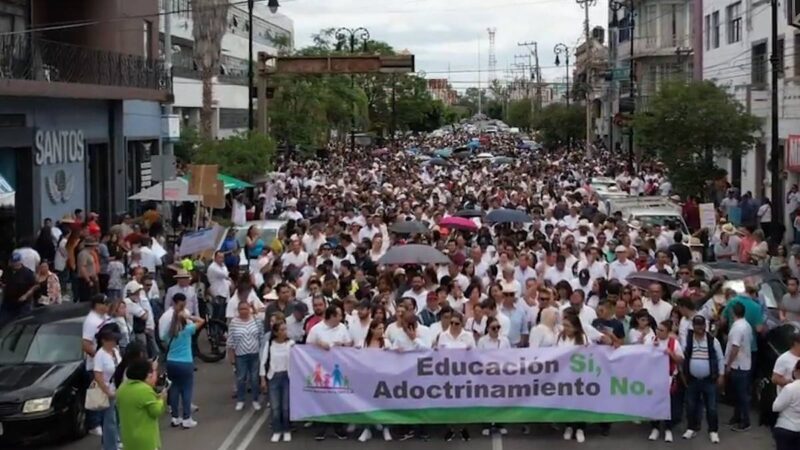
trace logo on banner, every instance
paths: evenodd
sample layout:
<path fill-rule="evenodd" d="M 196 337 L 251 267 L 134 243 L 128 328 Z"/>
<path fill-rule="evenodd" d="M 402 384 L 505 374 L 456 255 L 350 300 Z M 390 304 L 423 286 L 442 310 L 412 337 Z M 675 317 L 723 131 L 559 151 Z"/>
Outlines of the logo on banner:
<path fill-rule="evenodd" d="M 73 175 L 69 175 L 63 170 L 58 170 L 51 176 L 45 178 L 46 189 L 53 203 L 66 203 L 71 199 L 75 189 L 75 179 Z"/>
<path fill-rule="evenodd" d="M 321 363 L 317 363 L 313 372 L 306 377 L 304 390 L 309 392 L 332 393 L 354 393 L 350 386 L 350 382 L 348 378 L 342 371 L 339 364 L 334 364 L 333 370 L 329 371 L 325 369 Z"/>

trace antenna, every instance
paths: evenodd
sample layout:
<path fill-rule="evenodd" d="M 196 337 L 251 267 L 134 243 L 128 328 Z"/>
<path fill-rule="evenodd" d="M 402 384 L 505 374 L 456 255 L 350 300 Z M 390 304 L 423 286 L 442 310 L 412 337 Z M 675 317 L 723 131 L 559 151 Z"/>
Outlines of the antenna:
<path fill-rule="evenodd" d="M 489 36 L 489 48 L 488 71 L 488 79 L 490 82 L 496 79 L 496 68 L 497 64 L 496 53 L 496 28 L 492 27 L 493 28 L 486 28 Z"/>

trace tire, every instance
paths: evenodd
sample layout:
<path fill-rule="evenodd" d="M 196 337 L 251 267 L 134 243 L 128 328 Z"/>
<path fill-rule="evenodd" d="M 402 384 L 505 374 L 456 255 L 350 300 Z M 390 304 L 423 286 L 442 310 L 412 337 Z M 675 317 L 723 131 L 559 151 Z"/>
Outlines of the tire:
<path fill-rule="evenodd" d="M 193 338 L 193 351 L 196 356 L 204 362 L 211 363 L 217 362 L 225 358 L 227 350 L 224 339 L 227 334 L 227 323 L 218 319 L 211 319 L 198 330 Z M 210 329 L 218 331 L 216 332 L 222 336 L 217 340 L 212 340 L 208 333 Z"/>
<path fill-rule="evenodd" d="M 70 413 L 71 422 L 67 431 L 68 436 L 70 439 L 77 440 L 82 438 L 88 434 L 88 431 L 86 421 L 86 412 L 84 406 L 84 399 L 83 395 L 77 393 L 74 395 L 73 404 Z"/>

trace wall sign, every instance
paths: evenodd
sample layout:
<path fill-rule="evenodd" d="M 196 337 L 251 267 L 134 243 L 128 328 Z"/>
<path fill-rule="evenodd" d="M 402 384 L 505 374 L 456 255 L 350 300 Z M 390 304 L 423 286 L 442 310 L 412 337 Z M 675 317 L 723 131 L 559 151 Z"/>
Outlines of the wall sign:
<path fill-rule="evenodd" d="M 75 190 L 75 177 L 66 173 L 66 171 L 59 169 L 51 176 L 45 177 L 46 189 L 53 203 L 66 203 L 71 199 Z"/>
<path fill-rule="evenodd" d="M 85 158 L 85 150 L 84 135 L 81 130 L 37 130 L 35 136 L 35 164 L 38 166 L 79 162 L 83 162 Z"/>

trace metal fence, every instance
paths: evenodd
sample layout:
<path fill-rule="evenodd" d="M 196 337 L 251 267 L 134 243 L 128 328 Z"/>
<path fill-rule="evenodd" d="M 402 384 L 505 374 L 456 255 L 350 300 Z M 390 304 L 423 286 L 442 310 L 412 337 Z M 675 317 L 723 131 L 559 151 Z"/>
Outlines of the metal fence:
<path fill-rule="evenodd" d="M 32 38 L 26 35 L 0 35 L 0 79 L 31 80 L 50 82 L 62 82 L 149 89 L 170 92 L 172 88 L 171 78 L 162 62 L 150 60 L 143 57 L 116 53 L 58 42 Z"/>

